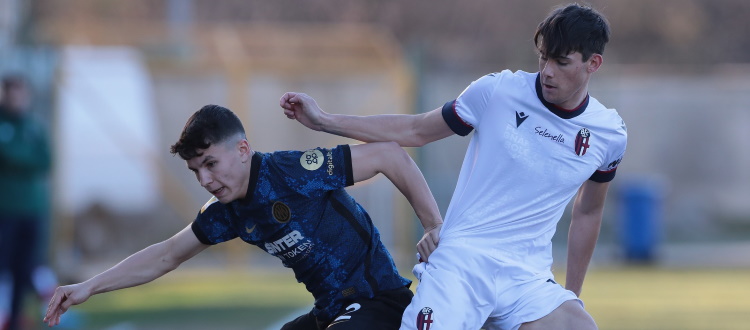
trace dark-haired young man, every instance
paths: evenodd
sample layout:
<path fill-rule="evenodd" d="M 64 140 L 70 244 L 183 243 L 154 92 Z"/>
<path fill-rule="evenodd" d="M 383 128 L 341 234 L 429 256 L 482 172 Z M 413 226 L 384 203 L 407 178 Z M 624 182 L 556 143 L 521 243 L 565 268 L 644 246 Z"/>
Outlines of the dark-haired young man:
<path fill-rule="evenodd" d="M 464 136 L 474 131 L 440 235 L 440 244 L 427 261 L 415 266 L 414 271 L 420 281 L 415 297 L 403 315 L 401 329 L 595 329 L 596 325 L 579 298 L 584 278 L 598 235 L 608 186 L 625 152 L 626 128 L 617 112 L 604 106 L 587 94 L 590 76 L 603 64 L 602 54 L 609 37 L 609 27 L 603 16 L 589 7 L 573 4 L 554 10 L 538 27 L 534 39 L 539 55 L 539 73 L 504 71 L 487 75 L 473 82 L 457 98 L 430 112 L 414 115 L 349 116 L 324 113 L 311 97 L 298 93 L 287 93 L 279 100 L 285 114 L 310 128 L 369 142 L 394 141 L 403 146 L 418 146 L 456 134 Z M 567 279 L 565 288 L 553 281 L 551 239 L 568 202 L 574 198 L 568 245 Z"/>
<path fill-rule="evenodd" d="M 187 121 L 179 140 L 171 148 L 171 152 L 186 160 L 189 169 L 194 172 L 199 183 L 214 196 L 201 209 L 193 223 L 171 238 L 134 254 L 110 269 L 84 282 L 58 288 L 49 305 L 45 320 L 49 325 L 57 324 L 61 315 L 71 306 L 85 302 L 91 295 L 147 283 L 174 269 L 209 246 L 236 238 L 257 246 L 282 260 L 284 266 L 292 268 L 298 281 L 304 283 L 316 300 L 312 311 L 286 324 L 282 329 L 397 329 L 403 312 L 413 295 L 408 288 L 410 281 L 400 276 L 366 211 L 343 188 L 382 172 L 408 199 L 425 228 L 425 234 L 418 244 L 418 252 L 429 254 L 437 245 L 437 229 L 442 222 L 436 203 L 421 173 L 408 154 L 395 143 L 374 143 L 304 151 L 256 152 L 251 149 L 241 122 L 229 109 L 209 104 L 197 112 Z"/>

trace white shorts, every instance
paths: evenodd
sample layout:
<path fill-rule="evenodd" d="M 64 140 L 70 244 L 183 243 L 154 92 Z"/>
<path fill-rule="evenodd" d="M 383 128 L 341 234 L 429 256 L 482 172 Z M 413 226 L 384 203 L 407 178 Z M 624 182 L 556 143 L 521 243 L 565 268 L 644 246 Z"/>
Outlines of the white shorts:
<path fill-rule="evenodd" d="M 420 281 L 416 294 L 403 314 L 400 330 L 454 330 L 458 329 L 475 330 L 482 328 L 489 330 L 502 329 L 517 329 L 524 323 L 540 319 L 550 313 L 564 302 L 570 300 L 576 300 L 582 303 L 575 294 L 555 282 L 551 271 L 532 271 L 527 265 L 514 261 L 510 258 L 503 258 L 501 253 L 490 253 L 471 246 L 445 244 L 441 242 L 439 248 L 430 256 L 429 263 L 419 263 L 414 268 L 414 273 Z"/>

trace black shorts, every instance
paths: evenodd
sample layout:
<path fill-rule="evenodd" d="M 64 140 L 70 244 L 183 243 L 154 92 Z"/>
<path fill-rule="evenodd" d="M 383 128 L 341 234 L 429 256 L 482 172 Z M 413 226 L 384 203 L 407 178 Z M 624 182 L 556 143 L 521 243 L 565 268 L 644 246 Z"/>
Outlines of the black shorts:
<path fill-rule="evenodd" d="M 412 291 L 406 287 L 382 292 L 371 299 L 365 298 L 355 299 L 345 305 L 331 322 L 317 320 L 311 312 L 298 317 L 284 325 L 280 330 L 349 330 L 364 330 L 368 329 L 379 330 L 399 329 L 403 312 L 413 297 Z"/>

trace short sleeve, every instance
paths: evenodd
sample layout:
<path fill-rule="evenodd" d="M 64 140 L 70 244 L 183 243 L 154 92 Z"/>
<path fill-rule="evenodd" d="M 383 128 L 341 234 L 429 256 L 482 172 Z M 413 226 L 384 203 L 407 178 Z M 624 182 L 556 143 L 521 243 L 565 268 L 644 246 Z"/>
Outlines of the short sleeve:
<path fill-rule="evenodd" d="M 298 193 L 311 197 L 328 191 L 340 189 L 354 184 L 352 170 L 351 153 L 349 145 L 340 145 L 332 149 L 318 148 L 302 151 L 273 152 L 271 164 L 277 175 L 284 177 L 286 185 Z"/>
<path fill-rule="evenodd" d="M 618 167 L 622 161 L 626 150 L 627 142 L 627 135 L 624 122 L 620 119 L 621 124 L 617 132 L 618 133 L 609 145 L 604 163 L 599 167 L 589 179 L 593 181 L 603 183 L 612 181 L 614 178 Z"/>
<path fill-rule="evenodd" d="M 471 83 L 458 97 L 449 107 L 448 103 L 443 108 L 443 116 L 451 129 L 457 134 L 464 136 L 468 134 L 471 130 L 477 128 L 481 119 L 487 108 L 493 93 L 505 75 L 512 74 L 509 70 L 498 73 L 491 73 L 480 78 Z"/>
<path fill-rule="evenodd" d="M 442 109 L 442 114 L 443 118 L 450 128 L 454 133 L 461 136 L 465 136 L 469 134 L 473 129 L 473 127 L 461 119 L 461 118 L 456 111 L 456 99 L 445 103 Z"/>
<path fill-rule="evenodd" d="M 219 203 L 215 197 L 212 197 L 201 209 L 196 218 L 192 223 L 191 228 L 198 239 L 202 244 L 213 245 L 233 239 L 238 237 L 237 233 L 231 225 L 231 219 L 229 211 L 224 204 Z"/>

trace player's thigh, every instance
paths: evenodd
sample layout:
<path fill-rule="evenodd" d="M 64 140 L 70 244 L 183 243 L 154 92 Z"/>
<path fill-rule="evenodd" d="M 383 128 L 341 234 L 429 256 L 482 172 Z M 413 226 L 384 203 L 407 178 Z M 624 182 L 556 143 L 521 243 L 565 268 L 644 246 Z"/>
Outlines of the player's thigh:
<path fill-rule="evenodd" d="M 363 330 L 367 329 L 380 330 L 398 329 L 401 321 L 401 317 L 405 308 L 411 301 L 413 294 L 407 287 L 380 293 L 379 295 L 372 299 L 359 299 L 345 306 L 326 329 L 333 330 Z"/>
<path fill-rule="evenodd" d="M 492 293 L 486 283 L 477 283 L 477 278 L 468 280 L 452 272 L 438 269 L 432 269 L 421 273 L 420 281 L 416 294 L 404 312 L 401 323 L 401 330 L 446 329 L 479 329 L 494 307 L 491 297 Z"/>
<path fill-rule="evenodd" d="M 536 321 L 525 323 L 521 325 L 520 330 L 534 330 L 557 329 L 563 330 L 567 329 L 572 330 L 589 330 L 598 329 L 593 319 L 578 301 L 574 300 L 568 300 L 555 309 L 549 314 Z"/>

